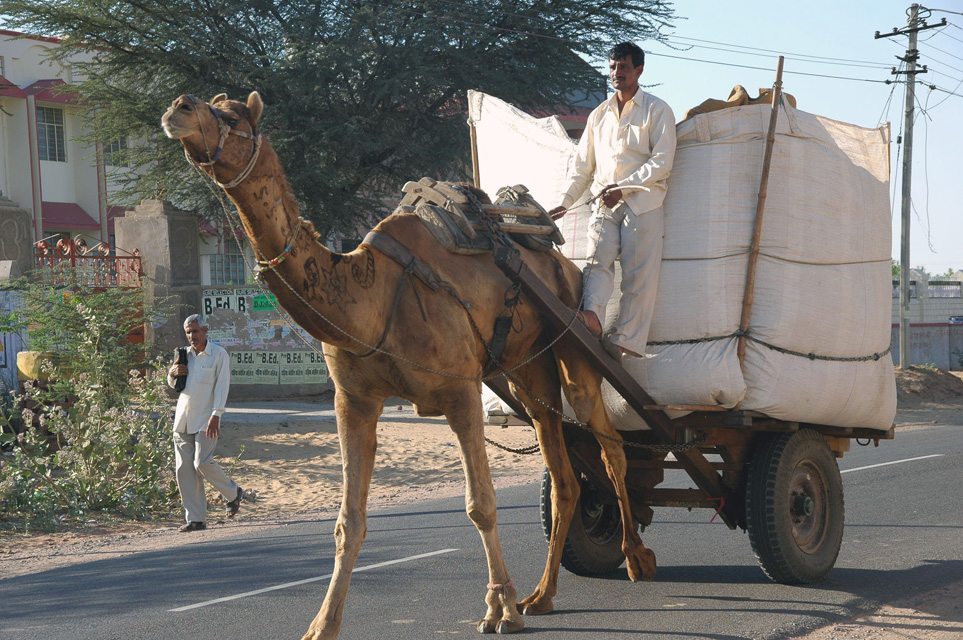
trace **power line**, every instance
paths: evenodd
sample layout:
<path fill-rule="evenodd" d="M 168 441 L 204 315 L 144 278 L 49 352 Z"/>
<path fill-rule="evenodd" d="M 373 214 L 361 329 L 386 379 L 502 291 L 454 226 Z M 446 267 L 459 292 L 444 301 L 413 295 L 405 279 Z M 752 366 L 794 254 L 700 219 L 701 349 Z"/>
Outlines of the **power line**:
<path fill-rule="evenodd" d="M 666 35 L 667 39 L 673 39 L 695 42 L 712 44 L 741 49 L 764 52 L 771 54 L 783 55 L 787 57 L 794 56 L 801 58 L 811 58 L 817 60 L 823 60 L 837 62 L 846 62 L 869 66 L 878 66 L 885 67 L 885 64 L 867 61 L 855 60 L 795 53 L 782 52 L 769 49 L 759 48 L 714 41 L 691 38 L 675 35 Z"/>
<path fill-rule="evenodd" d="M 931 48 L 942 53 L 958 60 L 963 61 L 963 57 L 957 56 L 948 52 L 944 51 L 933 45 L 927 45 Z"/>
<path fill-rule="evenodd" d="M 737 64 L 673 55 L 646 50 L 646 55 L 670 58 L 693 62 L 697 62 L 730 67 L 764 71 L 772 71 L 772 68 Z M 887 84 L 893 82 L 888 80 L 876 80 L 861 78 L 846 77 L 787 70 L 783 73 L 789 74 L 834 79 L 864 82 Z"/>
<path fill-rule="evenodd" d="M 959 97 L 963 98 L 963 95 L 956 93 L 956 89 L 952 91 L 943 88 L 936 85 L 931 85 L 934 90 L 941 91 L 948 94 L 951 96 Z M 956 88 L 959 89 L 959 84 Z"/>
<path fill-rule="evenodd" d="M 946 30 L 943 30 L 938 33 L 958 42 L 963 43 L 963 40 L 960 40 L 960 39 L 953 36 L 948 33 L 946 33 Z M 955 25 L 951 23 L 950 26 L 957 26 Z M 959 28 L 961 27 L 956 27 Z"/>
<path fill-rule="evenodd" d="M 782 57 L 788 60 L 813 64 L 828 64 L 847 67 L 885 69 L 886 65 L 881 63 L 865 64 L 853 64 L 848 62 L 825 60 L 811 60 L 801 57 L 796 57 L 791 54 L 787 54 Z M 765 58 L 771 57 L 770 53 L 758 53 L 755 51 L 740 51 L 737 49 L 728 49 L 720 47 L 710 47 L 703 45 L 685 45 L 692 49 L 708 49 L 714 51 L 722 51 L 726 53 L 733 53 L 746 56 L 755 56 Z M 784 55 L 774 51 L 773 54 Z M 666 39 L 672 41 L 671 36 Z"/>

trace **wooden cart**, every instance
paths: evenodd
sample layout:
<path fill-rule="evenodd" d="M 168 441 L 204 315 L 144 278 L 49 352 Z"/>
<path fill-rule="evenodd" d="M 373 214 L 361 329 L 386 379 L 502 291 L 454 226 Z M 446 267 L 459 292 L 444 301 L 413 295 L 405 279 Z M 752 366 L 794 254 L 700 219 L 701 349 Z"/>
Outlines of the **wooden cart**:
<path fill-rule="evenodd" d="M 712 508 L 731 529 L 747 529 L 752 547 L 765 573 L 775 581 L 786 584 L 819 582 L 833 567 L 841 545 L 844 513 L 842 482 L 836 460 L 849 450 L 853 438 L 876 443 L 894 437 L 894 430 L 859 429 L 783 421 L 752 411 L 727 410 L 712 406 L 658 406 L 631 377 L 563 303 L 529 271 L 515 248 L 502 246 L 494 253 L 497 266 L 515 282 L 555 329 L 589 353 L 604 377 L 651 429 L 646 431 L 621 432 L 628 461 L 626 481 L 636 527 L 650 524 L 654 507 Z M 562 562 L 566 568 L 582 576 L 611 572 L 625 560 L 621 550 L 621 519 L 612 484 L 607 478 L 594 435 L 581 425 L 563 421 L 566 443 L 573 465 L 582 477 L 581 497 L 565 544 Z M 777 116 L 779 109 L 784 58 L 779 56 L 772 96 L 772 106 L 757 204 L 740 330 L 745 336 L 749 321 Z M 688 489 L 659 488 L 666 469 L 684 469 L 696 486 Z M 487 383 L 521 418 L 528 415 L 501 380 Z M 547 474 L 543 480 L 541 507 L 546 536 L 551 527 L 550 479 Z M 669 420 L 666 410 L 689 411 L 683 418 Z M 473 153 L 476 186 L 479 182 L 477 157 Z M 745 350 L 745 338 L 739 343 L 740 361 Z"/>
<path fill-rule="evenodd" d="M 562 340 L 574 340 L 589 354 L 607 381 L 647 423 L 651 430 L 622 432 L 628 463 L 626 481 L 635 522 L 633 527 L 650 525 L 654 507 L 712 508 L 730 529 L 747 529 L 752 548 L 765 573 L 774 581 L 785 584 L 811 583 L 823 579 L 832 569 L 841 546 L 844 514 L 843 488 L 836 459 L 844 455 L 854 438 L 877 443 L 894 437 L 893 427 L 886 431 L 781 421 L 753 411 L 738 411 L 706 406 L 658 406 L 580 321 L 573 321 L 574 311 L 562 303 L 523 263 L 517 250 L 506 246 L 495 252 L 496 263 L 558 332 L 566 331 Z M 579 576 L 609 573 L 623 564 L 621 521 L 613 487 L 602 465 L 599 446 L 593 434 L 579 424 L 563 422 L 566 443 L 574 469 L 581 474 L 582 491 L 564 549 L 562 565 Z M 659 488 L 666 469 L 684 469 L 696 486 L 688 489 Z M 521 417 L 528 416 L 502 378 L 487 384 Z M 541 510 L 546 536 L 551 528 L 550 479 L 546 470 L 542 485 Z M 688 415 L 670 421 L 666 410 L 691 411 Z"/>

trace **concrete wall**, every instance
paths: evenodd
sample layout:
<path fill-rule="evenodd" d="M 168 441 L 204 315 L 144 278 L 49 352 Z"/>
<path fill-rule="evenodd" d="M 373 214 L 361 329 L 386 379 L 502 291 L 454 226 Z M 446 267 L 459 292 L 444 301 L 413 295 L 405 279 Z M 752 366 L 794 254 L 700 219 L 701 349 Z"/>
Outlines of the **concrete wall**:
<path fill-rule="evenodd" d="M 275 308 L 266 292 L 254 286 L 215 287 L 202 284 L 201 253 L 203 243 L 199 234 L 197 218 L 188 213 L 179 211 L 166 201 L 147 200 L 114 222 L 118 246 L 139 248 L 148 280 L 146 284 L 153 296 L 169 298 L 174 308 L 170 317 L 158 320 L 149 328 L 148 337 L 159 350 L 173 358 L 173 349 L 187 345 L 183 330 L 183 319 L 197 312 L 207 319 L 210 327 L 208 339 L 224 347 L 232 356 L 232 375 L 231 398 L 270 398 L 318 395 L 333 388 L 320 353 L 321 345 L 301 332 L 295 332 Z"/>
<path fill-rule="evenodd" d="M 911 324 L 909 333 L 910 365 L 930 365 L 945 370 L 963 370 L 960 360 L 963 355 L 963 325 L 951 325 L 947 323 L 934 324 Z M 899 324 L 893 326 L 892 331 L 891 345 L 894 364 L 900 365 L 899 340 Z M 955 355 L 954 350 L 960 351 L 960 355 Z"/>
<path fill-rule="evenodd" d="M 924 275 L 914 276 L 916 283 L 916 297 L 911 297 L 909 311 L 910 330 L 909 334 L 910 346 L 909 365 L 932 365 L 945 370 L 963 370 L 963 297 L 931 297 L 929 293 L 929 281 Z M 892 309 L 893 336 L 892 344 L 893 363 L 900 364 L 899 346 L 899 338 L 900 306 L 898 298 L 893 298 Z"/>

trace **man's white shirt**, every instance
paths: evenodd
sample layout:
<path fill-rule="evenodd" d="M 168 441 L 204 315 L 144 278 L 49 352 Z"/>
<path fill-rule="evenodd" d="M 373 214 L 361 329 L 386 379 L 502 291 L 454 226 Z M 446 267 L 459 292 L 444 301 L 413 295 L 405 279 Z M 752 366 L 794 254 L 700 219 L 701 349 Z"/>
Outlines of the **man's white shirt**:
<path fill-rule="evenodd" d="M 179 395 L 174 418 L 174 430 L 181 433 L 195 434 L 205 429 L 211 416 L 221 416 L 225 411 L 230 382 L 230 358 L 225 349 L 208 340 L 205 350 L 197 353 L 193 347 L 187 349 L 188 371 L 185 388 Z M 174 378 L 168 374 L 168 384 L 173 388 Z"/>
<path fill-rule="evenodd" d="M 623 189 L 623 199 L 637 216 L 662 206 L 676 147 L 675 119 L 671 108 L 662 100 L 639 89 L 625 104 L 619 115 L 616 93 L 596 108 L 588 117 L 585 130 L 579 142 L 569 174 L 570 185 L 559 205 L 569 208 L 588 188 L 593 196 L 610 184 L 617 184 L 621 187 L 644 187 Z"/>

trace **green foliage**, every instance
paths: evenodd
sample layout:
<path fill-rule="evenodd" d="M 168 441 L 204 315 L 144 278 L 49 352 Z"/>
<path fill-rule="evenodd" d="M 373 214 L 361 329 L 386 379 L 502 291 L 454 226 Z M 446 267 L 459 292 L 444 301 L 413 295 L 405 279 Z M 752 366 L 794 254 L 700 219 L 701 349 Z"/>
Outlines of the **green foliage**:
<path fill-rule="evenodd" d="M 32 278 L 15 282 L 23 304 L 17 324 L 21 331 L 26 328 L 31 349 L 58 352 L 57 364 L 42 365 L 51 381 L 37 384 L 28 383 L 24 395 L 12 395 L 13 403 L 0 410 L 0 427 L 7 451 L 0 460 L 0 515 L 7 526 L 51 528 L 62 522 L 84 521 L 96 512 L 140 518 L 155 513 L 169 513 L 176 495 L 170 428 L 171 403 L 161 360 L 147 363 L 145 346 L 131 343 L 128 338 L 133 330 L 144 324 L 144 318 L 164 315 L 163 305 L 147 305 L 141 287 L 96 289 L 80 285 L 80 272 L 58 271 L 45 283 L 35 270 Z M 48 282 L 71 282 L 74 286 L 57 288 Z"/>
<path fill-rule="evenodd" d="M 7 527 L 50 530 L 63 523 L 84 522 L 95 514 L 116 514 L 130 518 L 143 518 L 155 514 L 168 514 L 176 505 L 177 490 L 173 475 L 173 448 L 170 441 L 170 400 L 166 390 L 166 374 L 159 360 L 144 375 L 135 370 L 129 371 L 121 402 L 107 407 L 88 373 L 55 383 L 48 388 L 30 385 L 19 400 L 22 408 L 22 425 L 26 425 L 10 452 L 4 455 L 0 469 L 0 512 Z M 11 420 L 6 419 L 6 427 L 12 428 Z"/>
<path fill-rule="evenodd" d="M 125 198 L 161 197 L 210 217 L 218 210 L 210 193 L 185 161 L 179 144 L 162 137 L 159 116 L 178 94 L 192 93 L 206 99 L 222 92 L 242 101 L 251 90 L 259 90 L 266 105 L 262 128 L 279 154 L 304 215 L 323 232 L 353 230 L 365 211 L 383 208 L 381 197 L 398 195 L 403 182 L 425 176 L 447 179 L 467 178 L 469 136 L 465 122 L 469 88 L 487 92 L 529 110 L 551 110 L 604 88 L 604 79 L 581 58 L 600 59 L 615 42 L 656 40 L 674 17 L 671 4 L 658 0 L 560 0 L 545 4 L 518 0 L 464 0 L 460 2 L 393 0 L 376 2 L 273 0 L 198 3 L 176 0 L 160 3 L 104 3 L 91 0 L 0 0 L 0 10 L 10 28 L 64 39 L 58 57 L 71 64 L 89 114 L 90 139 L 104 145 L 127 138 L 127 148 L 120 151 L 130 167 L 111 176 L 125 181 Z M 96 58 L 97 64 L 86 64 L 69 57 L 79 51 Z"/>
<path fill-rule="evenodd" d="M 896 259 L 891 259 L 892 267 L 892 276 L 894 279 L 899 277 L 901 271 L 900 267 L 900 263 L 895 260 Z"/>
<path fill-rule="evenodd" d="M 59 352 L 67 357 L 69 371 L 54 372 L 56 378 L 68 378 L 70 371 L 87 373 L 89 384 L 97 388 L 105 405 L 113 406 L 120 401 L 127 388 L 127 373 L 130 369 L 142 367 L 147 359 L 147 343 L 134 344 L 128 337 L 143 326 L 147 304 L 154 308 L 150 318 L 165 314 L 163 300 L 146 301 L 144 288 L 95 288 L 85 285 L 69 265 L 57 268 L 52 277 L 50 271 L 35 270 L 31 277 L 18 280 L 14 285 L 20 291 L 23 307 L 20 311 L 19 327 L 28 329 L 28 345 L 31 350 Z M 51 281 L 74 283 L 68 287 L 55 287 Z"/>

